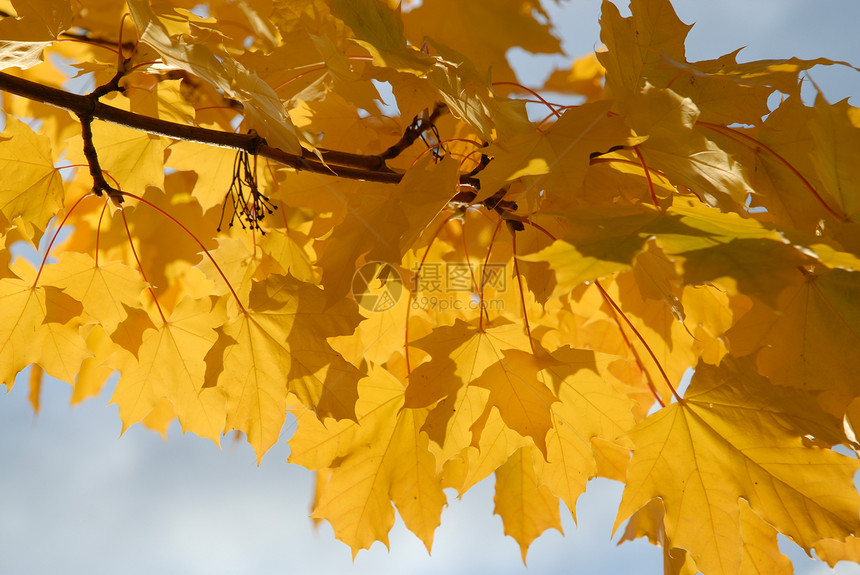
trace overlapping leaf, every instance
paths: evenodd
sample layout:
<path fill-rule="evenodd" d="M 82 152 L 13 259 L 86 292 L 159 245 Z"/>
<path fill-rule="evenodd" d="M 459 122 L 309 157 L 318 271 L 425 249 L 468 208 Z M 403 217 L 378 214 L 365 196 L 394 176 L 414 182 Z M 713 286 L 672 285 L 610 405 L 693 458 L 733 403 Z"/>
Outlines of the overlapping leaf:
<path fill-rule="evenodd" d="M 359 400 L 356 404 L 357 421 L 347 421 L 322 423 L 311 414 L 300 416 L 298 430 L 291 440 L 291 461 L 312 469 L 335 468 L 321 487 L 313 515 L 329 520 L 337 537 L 352 547 L 354 554 L 379 540 L 388 545 L 388 532 L 394 524 L 393 502 L 407 526 L 422 539 L 429 550 L 446 501 L 426 436 L 419 432 L 427 410 L 403 409 L 403 385 L 389 374 L 378 368 L 361 383 Z"/>
<path fill-rule="evenodd" d="M 161 399 L 169 401 L 184 431 L 192 431 L 217 443 L 225 425 L 225 393 L 219 388 L 204 388 L 205 358 L 217 338 L 214 328 L 220 323 L 218 313 L 213 313 L 208 299 L 194 300 L 184 299 L 167 319 L 143 334 L 143 339 L 136 361 L 124 369 L 111 402 L 118 403 L 125 428 L 149 415 Z"/>

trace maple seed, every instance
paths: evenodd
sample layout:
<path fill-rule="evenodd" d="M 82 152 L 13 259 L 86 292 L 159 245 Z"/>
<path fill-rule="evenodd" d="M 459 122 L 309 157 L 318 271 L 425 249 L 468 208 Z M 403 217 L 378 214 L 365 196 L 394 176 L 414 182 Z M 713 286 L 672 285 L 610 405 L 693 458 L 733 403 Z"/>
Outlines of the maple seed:
<path fill-rule="evenodd" d="M 252 168 L 248 151 L 239 151 L 234 159 L 233 176 L 230 187 L 225 197 L 217 231 L 221 231 L 228 198 L 230 200 L 233 210 L 228 226 L 232 227 L 237 219 L 243 229 L 259 230 L 265 236 L 265 231 L 261 228 L 260 223 L 267 214 L 272 214 L 277 208 L 268 197 L 260 192 L 257 184 L 256 173 L 256 156 L 254 156 L 254 164 Z"/>

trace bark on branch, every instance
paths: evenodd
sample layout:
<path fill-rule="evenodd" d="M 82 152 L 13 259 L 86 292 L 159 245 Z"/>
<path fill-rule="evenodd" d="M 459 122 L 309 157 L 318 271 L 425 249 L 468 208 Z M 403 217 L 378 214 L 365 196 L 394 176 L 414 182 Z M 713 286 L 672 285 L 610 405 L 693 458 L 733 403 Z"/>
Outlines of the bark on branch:
<path fill-rule="evenodd" d="M 106 84 L 97 88 L 85 97 L 89 104 L 87 111 L 75 111 L 81 124 L 83 147 L 83 151 L 88 163 L 91 176 L 93 180 L 92 190 L 99 196 L 105 193 L 118 205 L 124 202 L 122 193 L 108 184 L 104 177 L 93 140 L 92 123 L 94 119 L 93 113 L 100 97 L 114 91 L 120 91 L 119 81 L 122 77 L 122 72 L 118 73 Z"/>

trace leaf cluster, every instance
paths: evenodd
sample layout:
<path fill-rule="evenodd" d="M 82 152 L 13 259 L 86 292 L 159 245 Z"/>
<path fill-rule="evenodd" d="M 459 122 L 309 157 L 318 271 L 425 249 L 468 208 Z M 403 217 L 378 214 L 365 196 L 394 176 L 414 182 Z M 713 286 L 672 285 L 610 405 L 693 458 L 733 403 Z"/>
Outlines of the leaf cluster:
<path fill-rule="evenodd" d="M 589 480 L 600 475 L 626 484 L 616 521 L 626 540 L 643 537 L 663 548 L 667 573 L 791 573 L 791 565 L 776 546 L 779 532 L 828 563 L 857 559 L 860 501 L 854 482 L 860 397 L 860 161 L 860 112 L 846 101 L 830 104 L 821 93 L 811 105 L 800 98 L 801 73 L 816 65 L 848 65 L 823 59 L 738 62 L 736 52 L 712 60 L 688 63 L 683 45 L 688 31 L 667 0 L 632 0 L 627 18 L 608 0 L 602 5 L 600 50 L 553 74 L 540 91 L 521 86 L 504 55 L 514 46 L 536 54 L 561 52 L 539 0 L 425 0 L 415 7 L 390 0 L 212 0 L 196 14 L 171 1 L 17 0 L 0 4 L 0 87 L 6 126 L 0 138 L 0 380 L 10 389 L 19 371 L 32 364 L 37 395 L 41 371 L 74 385 L 73 402 L 98 394 L 111 374 L 120 372 L 113 396 L 125 429 L 137 422 L 164 434 L 171 422 L 216 443 L 233 430 L 245 436 L 260 460 L 281 437 L 288 412 L 297 417 L 289 460 L 318 472 L 313 517 L 327 520 L 354 553 L 388 537 L 396 512 L 430 550 L 449 487 L 461 494 L 494 473 L 496 511 L 523 552 L 545 529 L 560 528 L 560 501 L 572 513 Z M 96 84 L 88 94 L 74 94 L 60 60 Z M 39 250 L 41 262 L 13 258 L 11 249 L 23 244 Z M 382 104 L 381 84 L 389 84 L 395 101 Z M 549 92 L 576 105 L 553 103 Z"/>

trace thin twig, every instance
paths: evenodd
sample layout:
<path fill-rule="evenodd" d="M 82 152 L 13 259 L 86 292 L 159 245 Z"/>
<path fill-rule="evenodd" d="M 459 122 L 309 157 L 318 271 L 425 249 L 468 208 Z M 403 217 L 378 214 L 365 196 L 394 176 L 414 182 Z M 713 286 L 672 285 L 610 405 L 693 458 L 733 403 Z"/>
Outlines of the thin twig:
<path fill-rule="evenodd" d="M 425 132 L 433 127 L 440 116 L 447 111 L 447 106 L 443 103 L 437 103 L 431 111 L 426 116 L 418 115 L 414 117 L 412 123 L 408 126 L 400 140 L 380 154 L 379 158 L 386 160 L 395 158 L 408 148 Z"/>

